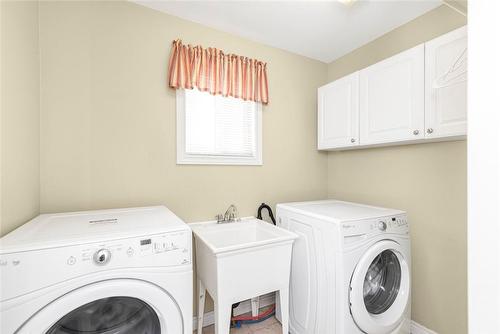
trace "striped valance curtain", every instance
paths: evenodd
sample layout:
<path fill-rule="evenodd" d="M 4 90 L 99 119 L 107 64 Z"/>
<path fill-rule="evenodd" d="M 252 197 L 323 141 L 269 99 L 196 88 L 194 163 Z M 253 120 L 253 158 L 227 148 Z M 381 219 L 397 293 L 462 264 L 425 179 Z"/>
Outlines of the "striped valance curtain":
<path fill-rule="evenodd" d="M 181 40 L 173 40 L 172 50 L 169 63 L 169 71 L 168 76 L 169 86 L 176 89 L 191 89 L 195 87 L 202 91 L 206 91 L 212 94 L 216 94 L 249 100 L 268 104 L 268 84 L 266 63 L 258 60 L 232 54 L 224 54 L 224 52 L 215 48 L 204 48 L 200 46 L 183 45 Z"/>

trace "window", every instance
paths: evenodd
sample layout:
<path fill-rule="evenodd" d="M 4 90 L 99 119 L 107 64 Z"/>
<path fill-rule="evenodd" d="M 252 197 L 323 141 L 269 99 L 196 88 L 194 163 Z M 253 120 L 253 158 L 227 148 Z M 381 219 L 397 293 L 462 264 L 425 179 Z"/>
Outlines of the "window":
<path fill-rule="evenodd" d="M 210 94 L 196 89 L 189 90 L 177 89 L 177 164 L 212 164 L 235 165 L 262 165 L 261 124 L 261 104 L 256 102 Z"/>

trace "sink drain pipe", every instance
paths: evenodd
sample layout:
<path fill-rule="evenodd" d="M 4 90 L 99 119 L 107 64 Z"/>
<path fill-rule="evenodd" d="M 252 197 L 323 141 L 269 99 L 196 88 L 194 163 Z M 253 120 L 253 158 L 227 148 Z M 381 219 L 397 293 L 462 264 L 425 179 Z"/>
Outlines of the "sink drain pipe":
<path fill-rule="evenodd" d="M 247 316 L 243 315 L 237 316 L 233 316 L 231 319 L 233 327 L 239 328 L 243 324 L 249 324 L 261 322 L 275 315 L 275 303 L 268 308 L 268 309 L 256 316 Z"/>

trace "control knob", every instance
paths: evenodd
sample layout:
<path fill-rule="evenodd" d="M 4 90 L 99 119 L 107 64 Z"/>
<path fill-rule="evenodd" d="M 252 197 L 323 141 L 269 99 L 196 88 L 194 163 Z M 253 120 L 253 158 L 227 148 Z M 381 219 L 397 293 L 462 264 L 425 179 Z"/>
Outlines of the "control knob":
<path fill-rule="evenodd" d="M 111 257 L 111 252 L 107 249 L 101 249 L 94 253 L 93 259 L 94 261 L 97 265 L 104 265 L 108 263 Z"/>
<path fill-rule="evenodd" d="M 387 225 L 384 221 L 380 221 L 378 224 L 378 229 L 381 231 L 385 231 L 387 229 Z"/>

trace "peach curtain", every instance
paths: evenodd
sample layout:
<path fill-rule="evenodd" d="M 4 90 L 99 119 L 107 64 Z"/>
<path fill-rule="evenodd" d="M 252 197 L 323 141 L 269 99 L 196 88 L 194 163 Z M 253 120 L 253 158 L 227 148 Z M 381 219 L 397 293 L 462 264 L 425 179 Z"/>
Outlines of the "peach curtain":
<path fill-rule="evenodd" d="M 183 45 L 181 40 L 175 40 L 173 42 L 169 65 L 168 81 L 170 87 L 177 89 L 191 89 L 194 87 L 202 91 L 206 91 L 212 94 L 216 94 L 249 100 L 268 104 L 268 84 L 266 63 L 258 60 L 232 54 L 224 54 L 224 52 L 215 48 L 204 48 L 200 46 Z"/>

